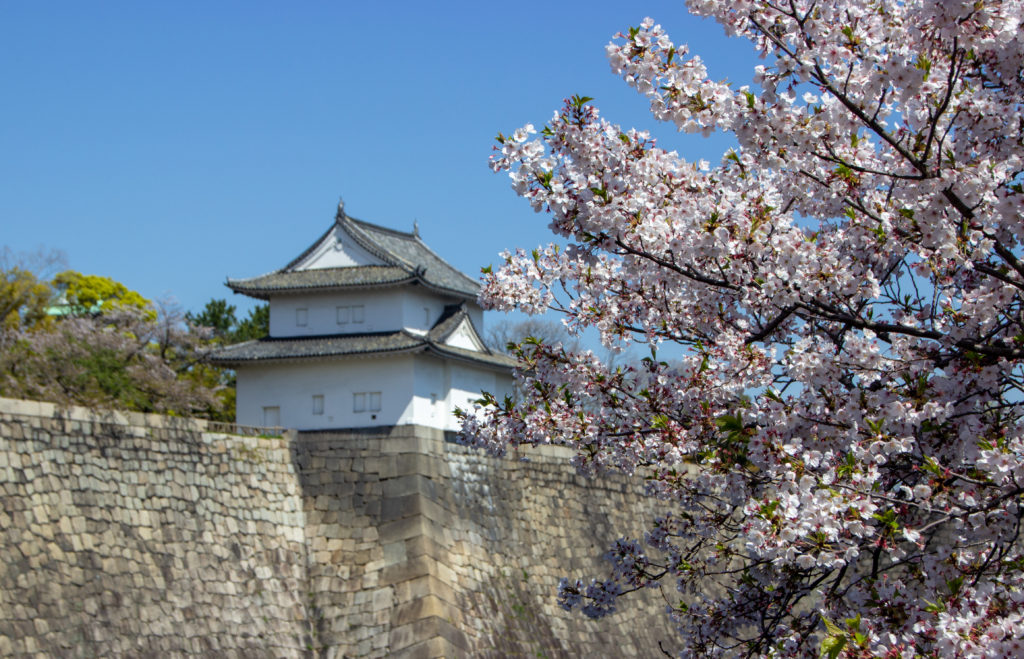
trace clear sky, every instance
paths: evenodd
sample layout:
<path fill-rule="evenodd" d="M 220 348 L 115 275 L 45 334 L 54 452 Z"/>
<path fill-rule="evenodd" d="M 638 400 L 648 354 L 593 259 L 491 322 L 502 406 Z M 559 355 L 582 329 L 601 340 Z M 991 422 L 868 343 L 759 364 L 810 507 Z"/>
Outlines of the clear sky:
<path fill-rule="evenodd" d="M 408 231 L 417 220 L 425 242 L 471 276 L 507 248 L 548 243 L 547 217 L 535 214 L 486 163 L 496 136 L 529 122 L 543 126 L 567 95 L 591 95 L 606 117 L 626 127 L 649 128 L 665 147 L 678 149 L 686 158 L 718 161 L 729 142 L 681 135 L 649 117 L 645 101 L 609 71 L 603 48 L 614 34 L 650 16 L 706 60 L 712 76 L 744 84 L 757 61 L 747 41 L 727 40 L 720 26 L 688 16 L 681 3 L 653 2 L 334 2 L 63 2 L 0 2 L 0 243 L 20 252 L 52 247 L 65 251 L 71 269 L 112 277 L 151 298 L 172 297 L 186 310 L 197 310 L 212 297 L 225 297 L 245 310 L 251 303 L 222 286 L 225 278 L 251 276 L 282 267 L 330 226 L 340 196 L 353 217 Z"/>

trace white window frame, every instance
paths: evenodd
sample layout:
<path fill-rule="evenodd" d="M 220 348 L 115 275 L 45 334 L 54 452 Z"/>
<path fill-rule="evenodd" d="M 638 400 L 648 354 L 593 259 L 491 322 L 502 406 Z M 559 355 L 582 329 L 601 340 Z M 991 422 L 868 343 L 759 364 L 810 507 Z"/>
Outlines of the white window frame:
<path fill-rule="evenodd" d="M 312 395 L 312 415 L 324 415 L 324 395 L 322 394 Z"/>
<path fill-rule="evenodd" d="M 361 413 L 366 411 L 366 392 L 358 392 L 353 394 L 353 413 Z"/>
<path fill-rule="evenodd" d="M 336 309 L 336 316 L 337 324 L 342 325 L 347 325 L 350 321 L 350 306 L 338 306 Z"/>
<path fill-rule="evenodd" d="M 365 305 L 351 305 L 352 317 L 352 324 L 359 324 L 364 323 L 365 319 Z"/>

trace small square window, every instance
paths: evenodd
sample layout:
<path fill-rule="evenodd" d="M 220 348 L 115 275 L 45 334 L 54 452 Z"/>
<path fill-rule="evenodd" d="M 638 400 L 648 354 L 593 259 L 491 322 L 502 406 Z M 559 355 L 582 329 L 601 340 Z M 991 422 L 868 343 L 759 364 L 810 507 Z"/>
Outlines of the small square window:
<path fill-rule="evenodd" d="M 312 399 L 313 409 L 313 415 L 323 415 L 324 411 L 324 395 L 313 395 Z"/>
<path fill-rule="evenodd" d="M 354 393 L 353 398 L 353 408 L 354 412 L 358 413 L 366 411 L 366 393 Z"/>
<path fill-rule="evenodd" d="M 355 305 L 351 307 L 351 317 L 353 323 L 364 323 L 364 305 Z"/>
<path fill-rule="evenodd" d="M 368 394 L 369 398 L 369 410 L 374 412 L 381 411 L 381 392 L 371 392 Z"/>
<path fill-rule="evenodd" d="M 338 306 L 336 310 L 337 314 L 337 324 L 348 324 L 350 319 L 350 307 L 346 306 Z"/>
<path fill-rule="evenodd" d="M 280 418 L 280 406 L 266 406 L 262 408 L 263 412 L 263 425 L 266 427 L 277 427 L 281 425 Z"/>
<path fill-rule="evenodd" d="M 305 308 L 296 309 L 296 325 L 302 327 L 307 326 L 308 320 L 308 310 Z"/>

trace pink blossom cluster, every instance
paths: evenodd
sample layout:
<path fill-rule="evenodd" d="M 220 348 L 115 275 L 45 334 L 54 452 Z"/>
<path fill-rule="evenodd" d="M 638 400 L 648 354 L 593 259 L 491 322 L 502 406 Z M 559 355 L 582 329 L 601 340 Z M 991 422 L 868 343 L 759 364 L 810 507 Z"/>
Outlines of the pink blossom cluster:
<path fill-rule="evenodd" d="M 613 70 L 648 99 L 654 116 L 690 133 L 730 132 L 740 144 L 715 167 L 660 149 L 651 135 L 608 123 L 586 98 L 572 97 L 539 132 L 530 124 L 500 139 L 491 163 L 536 210 L 546 212 L 562 244 L 504 254 L 505 266 L 487 274 L 481 300 L 489 308 L 537 313 L 558 309 L 572 332 L 596 327 L 605 346 L 646 343 L 653 357 L 629 366 L 608 367 L 592 354 L 531 342 L 520 346 L 519 399 L 505 402 L 487 397 L 475 415 L 466 415 L 462 439 L 498 454 L 518 445 L 560 444 L 574 448 L 577 469 L 596 478 L 614 469 L 643 477 L 663 511 L 643 539 L 622 538 L 607 554 L 614 568 L 604 580 L 561 582 L 560 602 L 597 618 L 614 610 L 616 597 L 639 588 L 673 585 L 677 592 L 668 598 L 683 656 L 1024 656 L 1024 549 L 1020 534 L 1024 482 L 1024 3 L 1017 0 L 752 1 L 690 0 L 690 11 L 717 19 L 731 35 L 749 39 L 765 58 L 751 88 L 713 82 L 702 63 L 649 19 L 618 37 L 606 50 Z M 682 346 L 683 358 L 661 361 L 657 352 L 667 344 Z"/>

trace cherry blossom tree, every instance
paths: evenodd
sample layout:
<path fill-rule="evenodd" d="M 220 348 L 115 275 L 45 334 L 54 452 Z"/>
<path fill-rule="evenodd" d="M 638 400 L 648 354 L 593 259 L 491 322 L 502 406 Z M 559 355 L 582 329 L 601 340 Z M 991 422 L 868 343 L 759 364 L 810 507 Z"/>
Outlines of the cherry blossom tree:
<path fill-rule="evenodd" d="M 1020 535 L 1024 499 L 1024 36 L 1021 1 L 690 0 L 689 11 L 713 18 L 765 56 L 752 88 L 709 80 L 705 66 L 650 19 L 620 35 L 606 49 L 613 70 L 649 100 L 653 116 L 689 133 L 731 132 L 739 146 L 713 167 L 661 149 L 649 134 L 608 123 L 587 98 L 572 97 L 537 134 L 531 124 L 501 137 L 491 163 L 538 212 L 547 212 L 561 244 L 504 254 L 504 266 L 486 273 L 481 300 L 489 308 L 537 313 L 559 309 L 571 329 L 598 328 L 605 346 L 647 343 L 653 356 L 637 366 L 609 368 L 591 354 L 531 344 L 520 347 L 523 399 L 501 402 L 485 395 L 477 414 L 465 416 L 462 440 L 500 454 L 517 445 L 560 444 L 574 448 L 576 469 L 597 478 L 612 469 L 641 476 L 660 511 L 643 538 L 622 538 L 607 552 L 612 571 L 592 581 L 562 580 L 562 605 L 596 618 L 614 611 L 619 595 L 644 587 L 663 586 L 686 656 L 1024 656 L 1024 547 Z M 657 357 L 671 343 L 686 355 L 669 363 Z"/>

